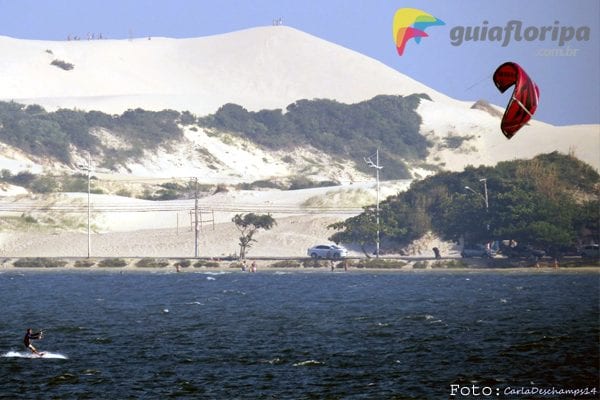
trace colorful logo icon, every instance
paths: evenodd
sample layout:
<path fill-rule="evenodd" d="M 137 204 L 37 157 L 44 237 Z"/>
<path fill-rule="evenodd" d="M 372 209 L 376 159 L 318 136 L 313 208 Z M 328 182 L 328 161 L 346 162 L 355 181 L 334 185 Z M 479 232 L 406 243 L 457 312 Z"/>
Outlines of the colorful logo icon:
<path fill-rule="evenodd" d="M 406 44 L 409 39 L 414 38 L 416 43 L 420 43 L 421 37 L 428 37 L 424 30 L 430 26 L 441 25 L 445 25 L 445 23 L 441 20 L 424 11 L 413 8 L 401 8 L 396 11 L 393 20 L 393 34 L 399 56 L 402 56 Z"/>

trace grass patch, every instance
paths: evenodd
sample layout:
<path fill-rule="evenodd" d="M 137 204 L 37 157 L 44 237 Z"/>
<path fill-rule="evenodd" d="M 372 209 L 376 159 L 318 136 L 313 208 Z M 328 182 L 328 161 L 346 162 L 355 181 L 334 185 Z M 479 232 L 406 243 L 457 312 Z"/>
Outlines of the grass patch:
<path fill-rule="evenodd" d="M 26 258 L 20 259 L 14 262 L 13 266 L 19 268 L 55 268 L 64 267 L 67 263 L 66 261 L 43 258 Z"/>
<path fill-rule="evenodd" d="M 448 136 L 444 138 L 443 139 L 444 142 L 443 147 L 451 149 L 456 149 L 462 146 L 463 142 L 468 141 L 474 138 L 473 134 L 469 136 Z"/>
<path fill-rule="evenodd" d="M 147 258 L 143 258 L 136 263 L 136 267 L 143 268 L 163 268 L 168 266 L 169 262 L 163 259 Z"/>
<path fill-rule="evenodd" d="M 182 260 L 180 260 L 175 262 L 174 265 L 176 267 L 186 268 L 190 266 L 191 265 L 191 261 L 186 259 Z"/>
<path fill-rule="evenodd" d="M 426 269 L 428 265 L 427 261 L 418 261 L 413 264 L 413 269 Z"/>
<path fill-rule="evenodd" d="M 241 190 L 250 190 L 266 188 L 273 189 L 287 189 L 287 187 L 278 182 L 274 180 L 259 180 L 249 183 L 242 183 L 237 185 L 237 188 Z"/>
<path fill-rule="evenodd" d="M 276 268 L 298 268 L 302 266 L 302 264 L 297 261 L 293 260 L 282 260 L 269 265 L 269 267 Z"/>
<path fill-rule="evenodd" d="M 305 208 L 318 207 L 339 207 L 343 206 L 350 207 L 360 207 L 372 204 L 376 201 L 376 198 L 367 191 L 359 188 L 360 189 L 349 189 L 331 190 L 322 195 L 313 196 L 304 201 L 301 206 Z"/>
<path fill-rule="evenodd" d="M 302 267 L 305 268 L 314 268 L 329 267 L 329 261 L 327 260 L 309 259 L 307 259 L 302 262 Z"/>
<path fill-rule="evenodd" d="M 74 265 L 74 267 L 79 268 L 88 268 L 92 267 L 95 263 L 94 261 L 88 260 L 77 260 Z"/>
<path fill-rule="evenodd" d="M 366 268 L 377 269 L 398 269 L 403 267 L 407 265 L 407 262 L 400 260 L 395 260 L 373 259 L 368 259 L 364 260 L 360 260 L 355 264 L 351 266 L 358 268 L 363 268 L 368 269 Z"/>
<path fill-rule="evenodd" d="M 128 263 L 124 260 L 119 258 L 108 258 L 101 260 L 98 264 L 98 266 L 102 268 L 121 268 L 127 266 Z"/>
<path fill-rule="evenodd" d="M 215 261 L 201 260 L 200 260 L 193 264 L 194 269 L 195 268 L 203 268 L 201 267 L 210 268 L 217 268 L 221 265 L 217 262 Z M 241 263 L 240 266 L 241 268 Z"/>
<path fill-rule="evenodd" d="M 443 264 L 443 267 L 448 268 L 468 268 L 469 264 L 466 262 L 462 260 L 452 260 L 448 261 L 442 262 L 437 262 L 431 267 L 435 267 L 435 264 Z"/>
<path fill-rule="evenodd" d="M 71 63 L 66 62 L 62 60 L 56 59 L 51 62 L 51 65 L 53 65 L 62 69 L 66 71 L 72 70 L 74 67 L 75 66 Z"/>

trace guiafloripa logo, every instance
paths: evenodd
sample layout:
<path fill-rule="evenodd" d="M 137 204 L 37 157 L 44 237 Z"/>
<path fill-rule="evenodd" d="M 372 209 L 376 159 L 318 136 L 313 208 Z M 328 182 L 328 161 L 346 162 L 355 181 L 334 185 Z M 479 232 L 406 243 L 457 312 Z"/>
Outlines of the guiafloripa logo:
<path fill-rule="evenodd" d="M 398 53 L 401 57 L 403 55 L 406 44 L 408 40 L 414 38 L 416 43 L 420 43 L 421 37 L 428 37 L 424 30 L 430 26 L 441 25 L 445 25 L 445 23 L 441 20 L 424 11 L 413 8 L 401 8 L 396 11 L 393 20 L 393 33 L 394 39 Z"/>

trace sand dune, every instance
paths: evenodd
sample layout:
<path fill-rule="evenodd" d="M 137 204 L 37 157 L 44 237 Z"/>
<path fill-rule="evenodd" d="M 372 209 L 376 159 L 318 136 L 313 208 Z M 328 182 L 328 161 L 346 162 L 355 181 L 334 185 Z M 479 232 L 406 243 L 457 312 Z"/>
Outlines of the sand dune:
<path fill-rule="evenodd" d="M 148 38 L 128 40 L 62 41 L 34 41 L 0 37 L 0 100 L 40 105 L 48 109 L 67 108 L 118 113 L 135 108 L 188 110 L 198 115 L 212 113 L 225 103 L 237 103 L 250 110 L 282 108 L 300 99 L 326 98 L 348 103 L 366 100 L 381 94 L 404 95 L 424 92 L 432 100 L 423 100 L 417 110 L 423 120 L 420 131 L 433 142 L 429 158 L 410 165 L 418 178 L 432 173 L 421 165 L 427 163 L 449 170 L 460 170 L 469 165 L 494 165 L 499 162 L 555 151 L 572 154 L 600 169 L 600 124 L 558 127 L 534 120 L 509 141 L 499 132 L 500 119 L 483 110 L 470 108 L 473 103 L 450 98 L 371 58 L 289 27 L 269 26 L 207 37 L 186 39 Z M 231 192 L 203 200 L 202 208 L 217 209 L 214 231 L 211 223 L 203 227 L 200 243 L 201 255 L 218 257 L 236 252 L 238 234 L 230 220 L 233 213 L 246 211 L 273 212 L 279 222 L 275 229 L 260 233 L 250 255 L 303 256 L 307 246 L 327 241 L 332 232 L 326 228 L 329 223 L 349 217 L 350 213 L 333 214 L 326 210 L 319 214 L 300 209 L 300 204 L 313 196 L 326 196 L 326 191 L 291 191 Z M 311 149 L 299 149 L 293 163 L 282 163 L 283 154 L 269 153 L 245 143 L 227 144 L 199 129 L 194 132 L 186 131 L 184 140 L 166 151 L 147 152 L 142 160 L 132 162 L 117 175 L 106 171 L 100 178 L 121 179 L 200 176 L 206 182 L 243 182 L 287 176 L 305 171 L 302 161 Z M 107 196 L 93 196 L 94 207 L 114 205 L 139 209 L 131 212 L 94 212 L 92 254 L 98 256 L 192 256 L 194 249 L 193 233 L 189 229 L 189 201 L 158 211 L 139 211 L 148 204 L 140 200 Z M 0 255 L 5 256 L 86 256 L 87 238 L 81 213 L 73 216 L 72 228 L 25 231 L 4 229 L 0 234 Z M 357 185 L 362 182 L 374 201 L 372 176 L 356 172 L 352 159 L 332 171 L 325 155 L 315 153 L 312 157 L 325 159 L 309 175 Z M 38 172 L 74 168 L 34 158 L 0 143 L 0 168 Z M 16 188 L 5 185 L 0 191 L 2 204 L 30 204 L 29 214 L 37 215 L 33 208 L 46 204 L 47 199 L 29 198 Z M 193 151 L 201 145 L 220 166 L 213 169 Z M 426 252 L 434 242 L 444 252 L 453 251 L 450 245 L 437 243 L 431 238 L 422 247 Z M 443 143 L 452 136 L 464 138 L 460 146 L 451 149 Z M 83 204 L 86 196 L 78 193 L 60 201 Z M 73 65 L 67 70 L 51 64 L 56 59 Z M 75 164 L 88 161 L 75 151 Z M 407 184 L 390 190 L 386 195 L 406 188 Z M 11 211 L 2 215 L 20 216 L 22 212 Z M 293 212 L 277 213 L 282 208 L 291 208 Z"/>

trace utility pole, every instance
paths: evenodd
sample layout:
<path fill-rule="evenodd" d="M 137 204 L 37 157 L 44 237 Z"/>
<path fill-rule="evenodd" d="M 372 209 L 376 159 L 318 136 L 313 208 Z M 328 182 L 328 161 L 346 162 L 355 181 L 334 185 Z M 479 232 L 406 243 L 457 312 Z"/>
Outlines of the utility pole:
<path fill-rule="evenodd" d="M 88 152 L 88 166 L 87 170 L 88 190 L 88 196 L 87 201 L 88 199 L 87 209 L 88 213 L 87 218 L 88 216 L 87 227 L 88 243 L 87 254 L 87 258 L 90 258 L 91 254 L 91 167 L 91 154 L 92 153 Z"/>
<path fill-rule="evenodd" d="M 484 186 L 484 197 L 486 209 L 486 212 L 489 212 L 489 206 L 488 195 L 487 182 L 487 178 L 483 178 L 479 180 L 481 181 L 479 182 L 483 182 Z"/>
<path fill-rule="evenodd" d="M 380 242 L 380 234 L 379 211 L 380 194 L 379 175 L 379 170 L 383 168 L 379 163 L 378 149 L 377 148 L 375 155 L 376 160 L 374 164 L 370 157 L 364 159 L 368 166 L 376 169 L 376 193 L 377 191 L 376 200 L 376 258 L 379 258 Z"/>
<path fill-rule="evenodd" d="M 195 200 L 195 215 L 194 222 L 195 242 L 195 250 L 194 254 L 196 259 L 198 256 L 198 242 L 199 238 L 198 215 L 198 177 L 194 178 L 195 182 L 195 187 L 194 191 L 195 195 L 194 194 Z"/>
<path fill-rule="evenodd" d="M 482 178 L 479 182 L 483 182 L 484 188 L 484 194 L 482 197 L 481 193 L 474 190 L 468 186 L 465 186 L 465 189 L 470 191 L 478 196 L 484 200 L 484 204 L 486 209 L 486 215 L 489 215 L 489 201 L 487 183 L 487 178 Z M 489 224 L 487 224 L 486 228 L 489 232 Z"/>
<path fill-rule="evenodd" d="M 78 167 L 87 171 L 87 182 L 88 186 L 87 195 L 87 235 L 88 239 L 87 250 L 87 258 L 90 258 L 91 254 L 91 172 L 92 168 L 91 159 L 91 154 L 88 150 L 88 160 L 87 165 L 80 164 Z"/>
<path fill-rule="evenodd" d="M 480 179 L 480 182 L 483 182 L 484 186 L 484 197 L 486 209 L 486 216 L 488 219 L 489 221 L 489 202 L 488 195 L 487 182 L 487 178 L 484 178 Z M 486 230 L 489 231 L 490 225 L 488 224 L 490 223 L 486 224 Z"/>

